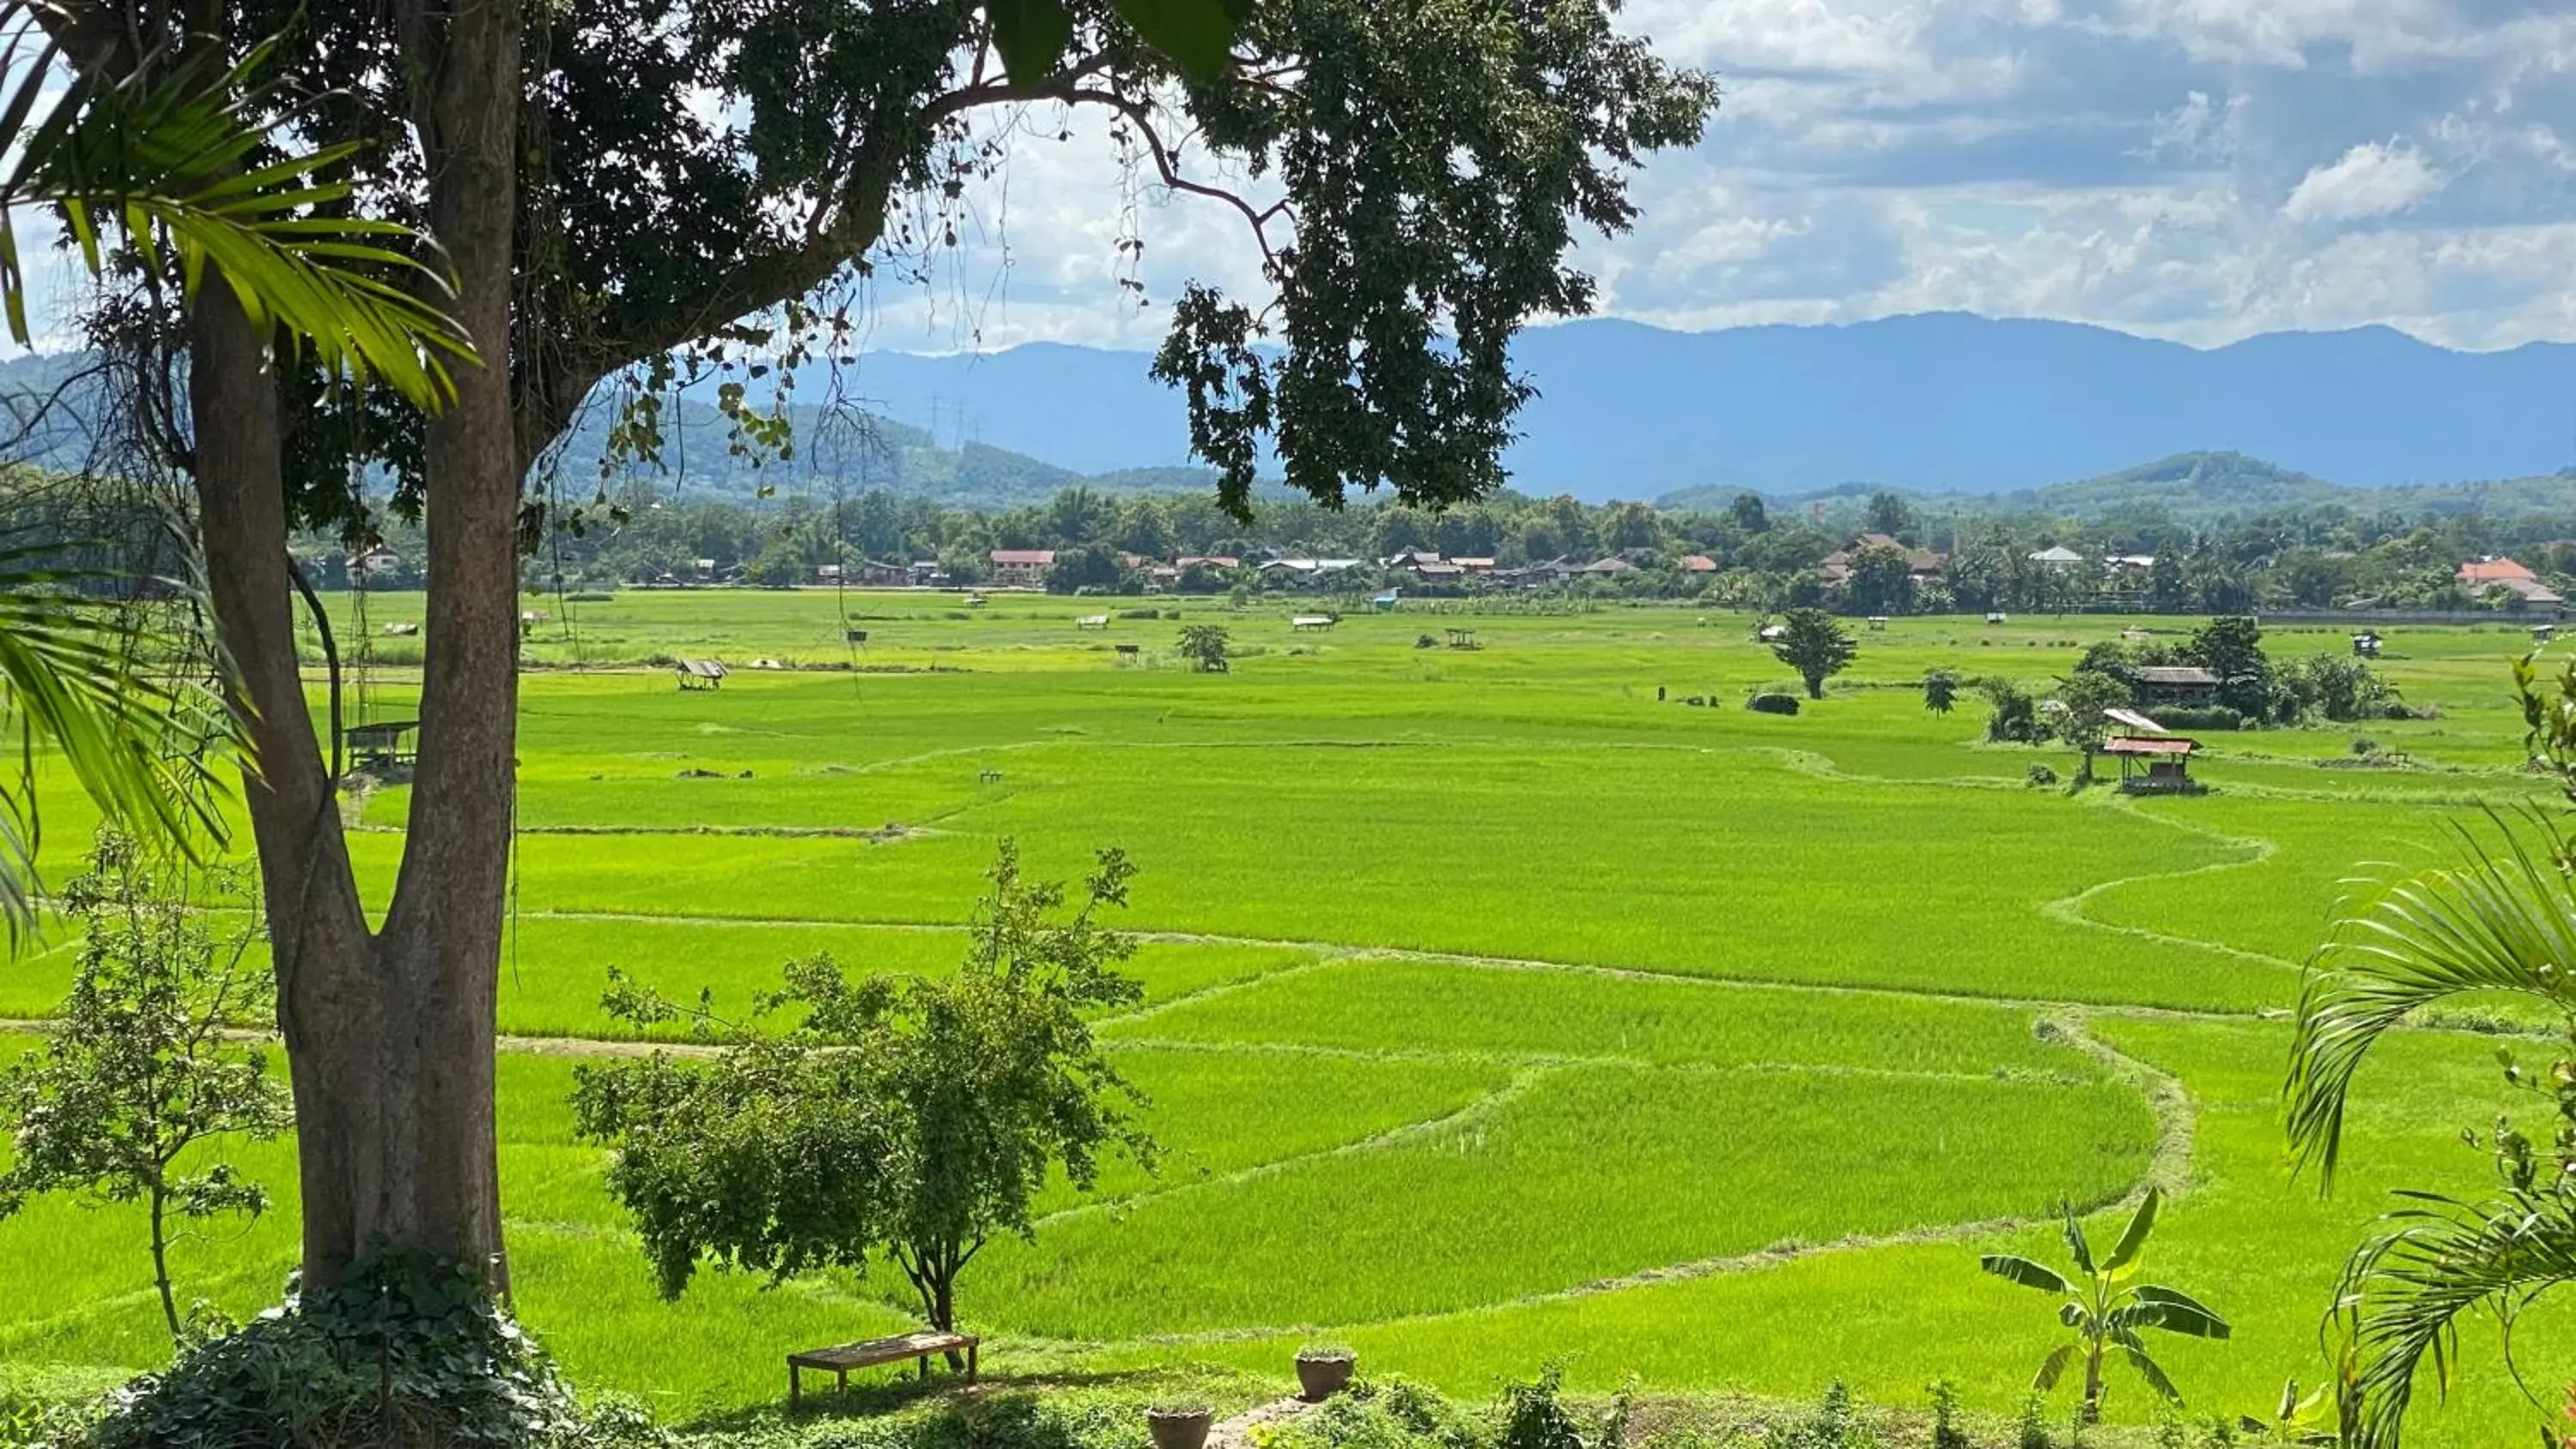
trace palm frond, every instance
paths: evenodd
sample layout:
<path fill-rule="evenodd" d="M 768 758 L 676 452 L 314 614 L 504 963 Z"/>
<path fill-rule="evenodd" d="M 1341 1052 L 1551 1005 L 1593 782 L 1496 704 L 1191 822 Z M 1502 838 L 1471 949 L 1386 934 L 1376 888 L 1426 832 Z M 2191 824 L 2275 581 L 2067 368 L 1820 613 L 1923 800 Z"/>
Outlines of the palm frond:
<path fill-rule="evenodd" d="M 102 267 L 98 238 L 101 219 L 117 226 L 149 259 L 171 254 L 193 300 L 213 268 L 262 331 L 279 330 L 336 374 L 376 378 L 415 404 L 434 411 L 453 397 L 448 364 L 473 357 L 468 340 L 434 300 L 448 291 L 443 273 L 399 249 L 414 233 L 390 222 L 329 214 L 350 196 L 349 186 L 316 178 L 352 155 L 352 147 L 334 147 L 264 165 L 254 163 L 268 136 L 253 116 L 253 71 L 267 55 L 264 47 L 227 74 L 187 71 L 148 82 L 78 78 L 58 100 L 42 99 L 59 59 L 54 44 L 36 41 L 27 0 L 0 0 L 0 60 L 17 78 L 0 97 L 0 136 L 19 147 L 15 161 L 0 177 L 0 293 L 10 334 L 23 345 L 31 341 L 19 245 L 5 208 L 35 203 L 56 210 L 93 274 Z"/>
<path fill-rule="evenodd" d="M 0 917 L 14 946 L 36 919 L 36 857 L 42 842 L 37 790 L 48 758 L 57 758 L 108 820 L 160 838 L 222 842 L 224 829 L 217 762 L 238 737 L 231 714 L 212 687 L 170 677 L 153 657 L 153 643 L 111 605 L 82 597 L 74 588 L 77 576 L 51 566 L 45 550 L 0 549 L 0 738 L 16 755 L 0 776 Z"/>
<path fill-rule="evenodd" d="M 2495 851 L 2463 835 L 2465 861 L 2400 879 L 2342 922 L 2303 984 L 2286 1091 L 2288 1136 L 2303 1162 L 2314 1163 L 2330 1186 L 2339 1153 L 2348 1093 L 2357 1070 L 2380 1038 L 2411 1015 L 2442 999 L 2467 993 L 2499 991 L 2535 996 L 2563 1009 L 2576 1010 L 2576 901 L 2560 862 L 2570 845 L 2544 820 L 2520 828 L 2501 819 L 2505 845 Z"/>
<path fill-rule="evenodd" d="M 2419 1372 L 2430 1357 L 2439 1389 L 2447 1393 L 2449 1364 L 2459 1316 L 2483 1305 L 2497 1310 L 2509 1322 L 2514 1311 L 2540 1294 L 2576 1280 L 2576 1200 L 2546 1187 L 2474 1204 L 2433 1194 L 2403 1194 L 2420 1205 L 2389 1214 L 2398 1227 L 2362 1247 L 2349 1264 L 2337 1296 L 2340 1310 L 2351 1324 L 2357 1367 L 2353 1379 L 2362 1399 L 2359 1443 L 2363 1449 L 2394 1449 Z"/>

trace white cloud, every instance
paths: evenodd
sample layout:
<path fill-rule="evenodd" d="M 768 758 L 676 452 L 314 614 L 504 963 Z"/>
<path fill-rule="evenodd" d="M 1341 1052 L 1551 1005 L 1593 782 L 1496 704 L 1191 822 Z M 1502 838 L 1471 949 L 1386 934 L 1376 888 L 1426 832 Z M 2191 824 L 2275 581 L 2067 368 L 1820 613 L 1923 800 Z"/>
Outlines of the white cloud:
<path fill-rule="evenodd" d="M 1656 0 L 1635 0 L 1622 19 L 1671 58 L 1718 71 L 1726 101 L 1692 154 L 1654 158 L 1635 184 L 1643 213 L 1633 236 L 1584 240 L 1577 260 L 1603 279 L 1603 312 L 1673 327 L 1844 320 L 1935 308 L 2060 317 L 2211 345 L 2263 330 L 2390 323 L 2451 346 L 2496 347 L 2576 332 L 2576 9 L 2558 0 Z M 932 286 L 878 285 L 879 346 L 961 347 L 1047 339 L 1150 348 L 1168 315 L 1121 292 L 1117 236 L 1129 224 L 1148 244 L 1134 271 L 1158 303 L 1195 277 L 1255 290 L 1259 257 L 1221 207 L 1128 188 L 1104 138 L 1078 121 L 1075 142 L 1015 142 L 1006 186 L 978 196 L 979 243 L 944 261 Z"/>
<path fill-rule="evenodd" d="M 2359 221 L 2390 216 L 2414 208 L 2439 190 L 2443 182 L 2419 150 L 2404 145 L 2367 142 L 2355 145 L 2333 163 L 2311 169 L 2291 191 L 2281 210 L 2284 217 L 2295 223 Z"/>

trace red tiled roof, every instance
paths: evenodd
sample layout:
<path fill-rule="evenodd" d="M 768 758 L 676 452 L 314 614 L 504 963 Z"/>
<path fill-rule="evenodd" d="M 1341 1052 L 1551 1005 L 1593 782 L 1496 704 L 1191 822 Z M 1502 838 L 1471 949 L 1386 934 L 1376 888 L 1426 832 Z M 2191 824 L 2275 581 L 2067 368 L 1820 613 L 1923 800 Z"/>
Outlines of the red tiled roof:
<path fill-rule="evenodd" d="M 2464 562 L 2459 566 L 2457 576 L 2463 584 L 2488 584 L 2509 581 L 2528 581 L 2537 578 L 2533 571 L 2511 559 L 2499 559 Z"/>

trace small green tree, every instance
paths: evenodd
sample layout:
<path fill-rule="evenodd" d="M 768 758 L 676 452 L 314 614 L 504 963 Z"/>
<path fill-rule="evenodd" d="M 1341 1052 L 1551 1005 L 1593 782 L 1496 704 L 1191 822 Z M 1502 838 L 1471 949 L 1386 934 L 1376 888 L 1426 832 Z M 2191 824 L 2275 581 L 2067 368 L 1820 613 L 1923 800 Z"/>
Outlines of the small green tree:
<path fill-rule="evenodd" d="M 1980 680 L 1977 687 L 1987 698 L 1991 708 L 1986 728 L 1986 740 L 1995 743 L 2029 743 L 2038 739 L 2040 735 L 2036 700 L 2026 691 L 2011 681 L 1998 676 Z"/>
<path fill-rule="evenodd" d="M 1054 1170 L 1087 1192 L 1105 1152 L 1123 1151 L 1151 1166 L 1155 1148 L 1129 1114 L 1144 1098 L 1107 1062 L 1084 1013 L 1141 999 L 1141 987 L 1113 969 L 1134 947 L 1095 919 L 1102 906 L 1123 906 L 1132 867 L 1117 850 L 1101 852 L 1079 908 L 1058 921 L 1064 888 L 1024 878 L 1014 843 L 1004 841 L 974 918 L 968 959 L 950 979 L 849 975 L 828 955 L 790 964 L 784 989 L 761 998 L 743 1023 L 717 1018 L 707 993 L 685 1010 L 613 973 L 608 1009 L 638 1027 L 680 1021 L 719 1049 L 712 1058 L 651 1057 L 576 1069 L 575 1112 L 580 1135 L 617 1149 L 608 1187 L 633 1217 L 665 1297 L 678 1297 L 703 1259 L 781 1279 L 831 1266 L 860 1271 L 879 1258 L 902 1270 L 934 1328 L 955 1328 L 957 1278 L 994 1236 L 1034 1234 L 1029 1206 Z"/>
<path fill-rule="evenodd" d="M 2070 675 L 2053 694 L 2053 702 L 2058 706 L 2051 724 L 2061 739 L 2081 752 L 2082 762 L 2079 779 L 2088 783 L 2094 779 L 2094 760 L 2111 729 L 2105 712 L 2128 705 L 2132 695 L 2126 683 L 2102 671 L 2079 670 Z"/>
<path fill-rule="evenodd" d="M 71 1192 L 101 1203 L 144 1203 L 155 1287 L 175 1344 L 183 1331 L 169 1260 L 170 1245 L 187 1235 L 173 1223 L 263 1211 L 267 1194 L 225 1162 L 180 1161 L 201 1145 L 225 1138 L 270 1139 L 293 1124 L 285 1089 L 267 1073 L 266 1052 L 237 1040 L 226 1028 L 268 1016 L 271 986 L 266 964 L 248 959 L 262 929 L 254 917 L 218 938 L 130 835 L 102 831 L 84 875 L 66 885 L 63 907 L 84 933 L 76 976 L 47 1041 L 0 1073 L 0 1124 L 12 1133 L 12 1162 L 0 1176 L 0 1219 L 12 1214 L 34 1193 Z"/>
<path fill-rule="evenodd" d="M 2062 1297 L 2059 1318 L 2076 1336 L 2047 1355 L 2031 1384 L 2036 1393 L 2049 1393 L 2080 1352 L 2085 1369 L 2079 1423 L 2098 1424 L 2105 1385 L 2102 1371 L 2107 1352 L 2115 1347 L 2155 1391 L 2174 1404 L 2183 1402 L 2180 1393 L 2146 1348 L 2141 1331 L 2153 1329 L 2218 1340 L 2229 1338 L 2231 1327 L 2205 1306 L 2174 1288 L 2132 1282 L 2160 1207 L 2160 1193 L 2151 1187 L 2123 1230 L 2111 1254 L 2097 1266 L 2072 1205 L 2064 1208 L 2064 1234 L 2078 1277 L 2074 1281 L 2031 1259 L 2001 1253 L 1981 1257 L 1983 1270 L 2021 1285 Z"/>
<path fill-rule="evenodd" d="M 2185 652 L 2190 659 L 2219 678 L 2218 697 L 2220 702 L 2253 720 L 2267 717 L 2271 710 L 2272 670 L 2260 643 L 2261 635 L 2257 621 L 2248 616 L 2220 617 L 2195 633 Z"/>
<path fill-rule="evenodd" d="M 1775 657 L 1799 673 L 1810 699 L 1823 699 L 1823 681 L 1847 667 L 1858 652 L 1856 642 L 1826 614 L 1817 609 L 1796 609 L 1784 616 L 1782 635 L 1772 646 Z"/>
<path fill-rule="evenodd" d="M 1958 677 L 1949 670 L 1936 670 L 1928 672 L 1923 681 L 1924 707 L 1935 714 L 1945 716 L 1954 708 L 1959 685 Z"/>
<path fill-rule="evenodd" d="M 1189 624 L 1182 628 L 1179 639 L 1180 652 L 1192 662 L 1192 668 L 1197 672 L 1226 672 L 1228 665 L 1229 635 L 1223 626 L 1208 624 Z"/>

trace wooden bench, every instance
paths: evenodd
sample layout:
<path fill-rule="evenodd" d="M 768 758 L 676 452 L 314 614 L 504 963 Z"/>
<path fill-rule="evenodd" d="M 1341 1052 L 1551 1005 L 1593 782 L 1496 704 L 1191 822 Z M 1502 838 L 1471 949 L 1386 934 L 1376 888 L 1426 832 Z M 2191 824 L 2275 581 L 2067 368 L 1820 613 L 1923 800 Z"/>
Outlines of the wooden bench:
<path fill-rule="evenodd" d="M 788 1355 L 791 1407 L 801 1400 L 801 1370 L 808 1368 L 836 1372 L 840 1391 L 846 1393 L 849 1371 L 917 1358 L 923 1377 L 928 1377 L 930 1355 L 963 1350 L 967 1361 L 966 1375 L 971 1380 L 976 1376 L 979 1338 L 968 1335 L 927 1331 L 812 1350 Z"/>

